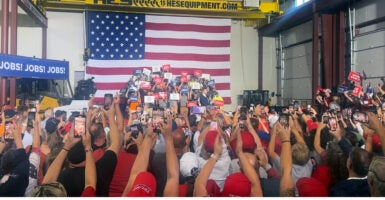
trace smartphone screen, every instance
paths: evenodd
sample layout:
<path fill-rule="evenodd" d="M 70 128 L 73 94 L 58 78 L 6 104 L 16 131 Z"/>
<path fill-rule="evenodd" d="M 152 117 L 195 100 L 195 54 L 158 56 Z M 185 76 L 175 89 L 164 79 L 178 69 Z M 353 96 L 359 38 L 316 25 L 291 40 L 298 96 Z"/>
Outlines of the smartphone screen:
<path fill-rule="evenodd" d="M 35 118 L 35 114 L 37 113 L 33 112 L 29 112 L 28 115 L 27 127 L 32 127 L 33 129 L 33 121 Z"/>
<path fill-rule="evenodd" d="M 367 113 L 357 112 L 353 114 L 353 120 L 363 123 L 368 123 L 368 118 L 366 114 Z"/>
<path fill-rule="evenodd" d="M 289 127 L 289 115 L 285 114 L 281 114 L 283 115 L 280 115 L 279 119 L 279 123 L 286 129 L 290 128 Z"/>
<path fill-rule="evenodd" d="M 137 125 L 131 125 L 130 129 L 131 131 L 131 136 L 136 139 L 137 138 L 139 133 Z"/>
<path fill-rule="evenodd" d="M 107 110 L 111 107 L 113 99 L 113 95 L 111 94 L 105 94 L 104 97 L 104 109 Z"/>
<path fill-rule="evenodd" d="M 328 125 L 330 130 L 332 131 L 336 131 L 337 127 L 337 119 L 333 117 L 332 117 L 328 119 Z"/>
<path fill-rule="evenodd" d="M 85 135 L 85 118 L 83 117 L 75 117 L 75 122 L 74 133 L 74 137 L 81 137 L 84 133 Z"/>
<path fill-rule="evenodd" d="M 217 130 L 217 122 L 211 122 L 210 125 L 210 130 Z"/>
<path fill-rule="evenodd" d="M 322 121 L 325 125 L 326 124 L 329 122 L 329 116 L 327 115 L 323 115 L 322 117 Z"/>
<path fill-rule="evenodd" d="M 14 139 L 13 134 L 13 130 L 14 126 L 13 123 L 9 122 L 5 124 L 5 133 L 4 138 L 8 140 L 12 140 Z"/>

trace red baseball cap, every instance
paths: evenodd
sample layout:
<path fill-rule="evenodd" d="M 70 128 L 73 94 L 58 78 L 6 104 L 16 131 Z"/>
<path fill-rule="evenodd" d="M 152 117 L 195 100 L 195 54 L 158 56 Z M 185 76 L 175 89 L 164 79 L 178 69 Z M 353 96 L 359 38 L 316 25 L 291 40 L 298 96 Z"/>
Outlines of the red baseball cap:
<path fill-rule="evenodd" d="M 250 132 L 246 131 L 242 131 L 241 133 L 242 143 L 242 147 L 243 151 L 244 151 L 248 152 L 253 153 L 255 148 L 256 148 L 256 144 L 254 138 Z M 232 147 L 233 152 L 236 152 L 236 149 L 237 139 L 235 139 L 230 142 L 231 149 Z"/>
<path fill-rule="evenodd" d="M 228 176 L 225 181 L 222 193 L 222 197 L 237 197 L 235 196 L 244 197 L 250 197 L 251 189 L 251 184 L 247 177 L 243 174 L 243 173 L 239 172 L 238 173 L 234 173 Z"/>
<path fill-rule="evenodd" d="M 326 197 L 328 196 L 328 192 L 325 185 L 321 182 L 318 180 L 314 178 L 310 178 L 304 177 L 300 179 L 299 179 L 296 184 L 299 194 L 300 197 Z"/>
<path fill-rule="evenodd" d="M 146 172 L 142 172 L 137 175 L 137 176 L 130 191 L 127 193 L 127 197 L 155 197 L 156 187 L 156 182 L 155 178 L 152 173 Z"/>
<path fill-rule="evenodd" d="M 210 130 L 212 131 L 208 131 L 205 137 L 204 144 L 204 146 L 205 150 L 211 153 L 215 152 L 214 151 L 214 148 L 215 140 L 217 136 L 218 132 L 215 130 Z"/>
<path fill-rule="evenodd" d="M 213 197 L 219 197 L 220 195 L 220 189 L 216 182 L 214 181 L 215 180 L 209 179 L 206 184 L 206 190 L 208 194 L 208 196 Z"/>

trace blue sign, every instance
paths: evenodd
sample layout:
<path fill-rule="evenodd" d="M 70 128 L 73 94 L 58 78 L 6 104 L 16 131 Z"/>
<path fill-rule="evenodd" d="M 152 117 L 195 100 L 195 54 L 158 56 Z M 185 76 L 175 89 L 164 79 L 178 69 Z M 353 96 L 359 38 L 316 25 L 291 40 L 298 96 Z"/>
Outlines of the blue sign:
<path fill-rule="evenodd" d="M 69 61 L 64 61 L 52 60 L 42 59 L 20 56 L 10 55 L 4 54 L 0 54 L 0 76 L 21 77 L 33 78 L 48 79 L 69 79 Z"/>

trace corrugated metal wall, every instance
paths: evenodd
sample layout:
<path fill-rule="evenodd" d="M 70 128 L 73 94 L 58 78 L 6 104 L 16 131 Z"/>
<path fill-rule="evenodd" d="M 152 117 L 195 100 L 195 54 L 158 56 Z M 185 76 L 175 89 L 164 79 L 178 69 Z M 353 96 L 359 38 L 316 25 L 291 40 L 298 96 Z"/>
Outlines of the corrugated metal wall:
<path fill-rule="evenodd" d="M 306 105 L 312 98 L 312 33 L 313 21 L 309 21 L 305 23 L 285 31 L 281 32 L 279 37 L 277 37 L 277 54 L 278 56 L 277 63 L 279 67 L 278 73 L 278 77 L 281 77 L 278 84 L 278 90 L 281 94 L 278 104 L 284 105 L 293 100 L 298 100 L 303 101 Z"/>
<path fill-rule="evenodd" d="M 385 76 L 385 20 L 385 11 L 384 13 L 385 4 L 385 0 L 367 0 L 361 2 L 355 6 L 353 12 L 355 12 L 354 16 L 355 26 L 359 26 L 356 30 L 353 45 L 353 57 L 352 70 L 360 72 L 364 70 L 367 75 L 369 80 L 373 85 L 381 82 L 379 78 Z M 359 24 L 363 25 L 361 28 Z"/>

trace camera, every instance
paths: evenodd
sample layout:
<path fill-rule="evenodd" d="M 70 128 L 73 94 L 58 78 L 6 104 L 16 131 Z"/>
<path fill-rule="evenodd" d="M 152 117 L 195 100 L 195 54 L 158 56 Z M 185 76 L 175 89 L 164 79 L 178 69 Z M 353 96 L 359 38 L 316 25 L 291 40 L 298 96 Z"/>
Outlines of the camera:
<path fill-rule="evenodd" d="M 242 120 L 246 120 L 247 119 L 247 115 L 246 117 L 248 110 L 247 108 L 243 106 L 243 107 L 240 108 L 240 118 L 238 119 Z"/>

